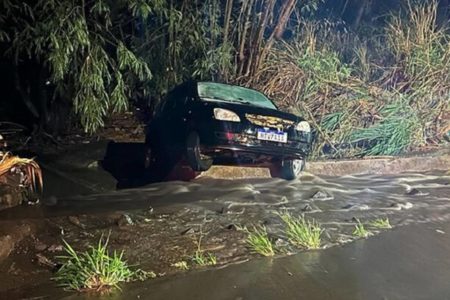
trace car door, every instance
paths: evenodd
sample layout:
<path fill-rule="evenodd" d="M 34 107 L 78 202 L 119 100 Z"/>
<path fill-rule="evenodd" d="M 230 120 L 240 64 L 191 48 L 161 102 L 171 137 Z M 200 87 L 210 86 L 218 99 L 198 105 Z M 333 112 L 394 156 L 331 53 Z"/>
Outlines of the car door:
<path fill-rule="evenodd" d="M 174 150 L 178 152 L 184 150 L 185 141 L 186 101 L 187 97 L 186 94 L 186 90 L 184 86 L 179 86 L 168 94 L 164 106 L 160 123 L 160 132 L 164 135 L 164 139 L 167 145 Z"/>

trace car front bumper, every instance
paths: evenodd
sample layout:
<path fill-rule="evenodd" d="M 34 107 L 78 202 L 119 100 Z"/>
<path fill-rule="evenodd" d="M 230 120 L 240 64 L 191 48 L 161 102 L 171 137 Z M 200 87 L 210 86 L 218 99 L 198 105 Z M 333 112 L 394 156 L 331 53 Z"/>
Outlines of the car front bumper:
<path fill-rule="evenodd" d="M 256 126 L 239 124 L 227 124 L 224 126 L 218 122 L 220 124 L 211 124 L 214 126 L 209 126 L 207 130 L 200 132 L 200 138 L 203 149 L 210 154 L 218 156 L 225 151 L 237 153 L 244 153 L 268 156 L 279 159 L 303 159 L 310 153 L 311 147 L 311 134 L 299 132 L 292 130 L 288 131 L 288 139 L 287 143 L 268 141 L 257 139 L 257 130 L 262 129 Z"/>

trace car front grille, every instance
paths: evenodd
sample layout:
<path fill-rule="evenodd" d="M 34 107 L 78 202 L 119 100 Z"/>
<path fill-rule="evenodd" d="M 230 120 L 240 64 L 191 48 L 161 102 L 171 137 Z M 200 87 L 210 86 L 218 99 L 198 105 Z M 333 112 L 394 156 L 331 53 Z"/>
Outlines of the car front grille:
<path fill-rule="evenodd" d="M 287 120 L 276 117 L 270 116 L 266 116 L 251 114 L 246 114 L 246 119 L 251 123 L 257 126 L 265 127 L 270 128 L 286 131 L 287 130 L 294 125 L 294 121 Z"/>

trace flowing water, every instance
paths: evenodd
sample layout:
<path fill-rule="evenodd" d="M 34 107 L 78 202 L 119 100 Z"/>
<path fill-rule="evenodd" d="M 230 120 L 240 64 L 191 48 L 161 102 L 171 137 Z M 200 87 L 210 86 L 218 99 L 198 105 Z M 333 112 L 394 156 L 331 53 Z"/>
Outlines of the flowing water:
<path fill-rule="evenodd" d="M 352 219 L 368 220 L 380 217 L 388 217 L 393 225 L 405 225 L 413 223 L 448 220 L 450 216 L 450 175 L 443 172 L 434 172 L 425 174 L 404 174 L 387 176 L 371 175 L 333 177 L 320 177 L 305 173 L 298 181 L 288 181 L 273 179 L 233 180 L 220 180 L 204 178 L 189 182 L 169 182 L 154 184 L 147 187 L 102 194 L 59 199 L 56 209 L 61 208 L 72 210 L 93 210 L 138 209 L 150 206 L 172 211 L 189 210 L 190 217 L 200 219 L 210 215 L 245 223 L 251 220 L 269 221 L 276 217 L 276 213 L 286 211 L 296 214 L 304 214 L 308 217 L 316 219 L 327 228 L 343 228 L 353 225 Z"/>

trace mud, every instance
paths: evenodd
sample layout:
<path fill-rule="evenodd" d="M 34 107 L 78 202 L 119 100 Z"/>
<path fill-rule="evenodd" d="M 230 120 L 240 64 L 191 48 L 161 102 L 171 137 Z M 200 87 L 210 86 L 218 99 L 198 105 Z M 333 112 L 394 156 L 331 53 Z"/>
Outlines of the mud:
<path fill-rule="evenodd" d="M 357 218 L 376 234 L 380 231 L 367 225 L 374 219 L 388 217 L 394 228 L 406 225 L 450 220 L 450 175 L 441 170 L 423 174 L 413 173 L 387 176 L 373 175 L 330 177 L 320 177 L 306 173 L 299 180 L 290 182 L 276 179 L 224 180 L 202 178 L 189 182 L 169 182 L 153 184 L 140 188 L 96 194 L 90 193 L 73 197 L 53 196 L 52 206 L 30 207 L 17 207 L 0 212 L 0 228 L 7 228 L 7 222 L 25 222 L 37 229 L 21 241 L 11 254 L 0 266 L 0 292 L 21 296 L 54 295 L 60 293 L 50 279 L 59 263 L 54 257 L 62 254 L 62 238 L 78 249 L 83 249 L 96 242 L 102 236 L 110 235 L 111 249 L 124 250 L 130 264 L 139 264 L 143 269 L 155 272 L 160 278 L 185 272 L 174 267 L 175 262 L 186 261 L 192 270 L 203 269 L 191 263 L 191 257 L 197 248 L 197 242 L 202 234 L 202 249 L 217 256 L 218 264 L 215 268 L 249 260 L 256 257 L 246 246 L 244 233 L 235 227 L 263 224 L 267 227 L 272 240 L 283 249 L 281 256 L 301 251 L 287 245 L 284 228 L 277 213 L 286 211 L 318 220 L 324 228 L 323 247 L 328 248 L 349 243 L 355 240 L 352 234 Z M 41 286 L 46 286 L 45 293 L 39 292 Z M 59 184 L 62 191 L 65 185 Z"/>

